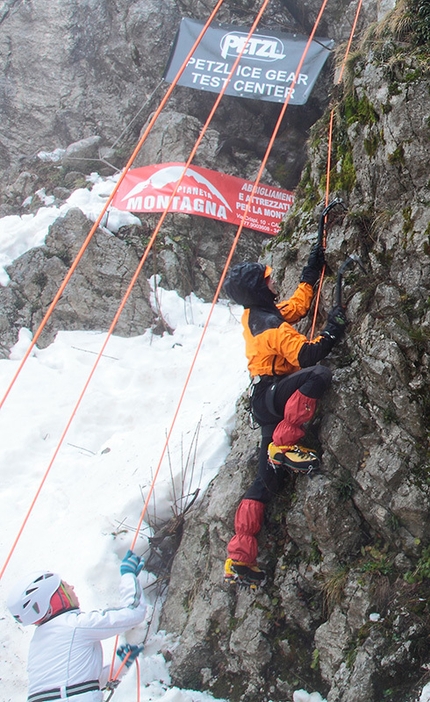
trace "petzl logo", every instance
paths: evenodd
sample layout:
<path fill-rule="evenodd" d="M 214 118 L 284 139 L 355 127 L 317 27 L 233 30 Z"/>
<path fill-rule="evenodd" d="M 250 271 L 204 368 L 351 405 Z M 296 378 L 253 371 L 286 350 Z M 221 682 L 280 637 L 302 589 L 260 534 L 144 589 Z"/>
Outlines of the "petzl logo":
<path fill-rule="evenodd" d="M 281 40 L 272 36 L 262 36 L 264 35 L 253 36 L 247 41 L 247 34 L 239 32 L 229 32 L 223 36 L 220 43 L 221 55 L 225 59 L 229 56 L 237 57 L 241 52 L 244 46 L 245 48 L 242 55 L 255 60 L 271 62 L 285 58 L 284 46 Z"/>

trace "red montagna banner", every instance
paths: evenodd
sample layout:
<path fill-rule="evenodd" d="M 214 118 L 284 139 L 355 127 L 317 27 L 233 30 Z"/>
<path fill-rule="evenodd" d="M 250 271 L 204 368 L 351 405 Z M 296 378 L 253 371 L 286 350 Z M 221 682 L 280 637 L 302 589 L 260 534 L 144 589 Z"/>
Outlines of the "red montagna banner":
<path fill-rule="evenodd" d="M 196 166 L 189 165 L 169 208 L 169 212 L 178 212 L 191 215 L 197 215 L 239 225 L 249 202 L 254 183 L 243 179 Z M 173 162 L 133 169 L 128 172 L 117 191 L 112 203 L 117 209 L 135 212 L 161 212 L 165 210 L 177 184 L 184 172 L 185 164 Z M 289 191 L 267 185 L 258 185 L 244 222 L 245 227 L 272 235 L 278 235 L 280 223 L 294 202 L 294 195 Z"/>

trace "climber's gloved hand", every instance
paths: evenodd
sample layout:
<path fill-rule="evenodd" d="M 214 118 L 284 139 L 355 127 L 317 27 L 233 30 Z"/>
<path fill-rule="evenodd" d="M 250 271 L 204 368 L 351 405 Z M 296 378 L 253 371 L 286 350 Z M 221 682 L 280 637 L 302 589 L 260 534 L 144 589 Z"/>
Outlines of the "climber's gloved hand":
<path fill-rule="evenodd" d="M 125 663 L 125 666 L 129 668 L 144 649 L 143 643 L 142 645 L 123 644 L 117 649 L 116 653 L 123 662 L 127 655 L 130 651 L 130 654 Z"/>
<path fill-rule="evenodd" d="M 329 312 L 326 326 L 322 334 L 327 337 L 330 338 L 336 342 L 342 339 L 345 333 L 348 322 L 345 309 L 342 305 L 337 305 Z"/>
<path fill-rule="evenodd" d="M 321 272 L 322 269 L 325 263 L 325 254 L 324 247 L 319 243 L 315 243 L 312 247 L 308 260 L 307 264 L 308 266 L 317 270 Z"/>
<path fill-rule="evenodd" d="M 144 560 L 140 557 L 135 554 L 129 549 L 121 563 L 120 568 L 120 572 L 121 576 L 127 573 L 131 573 L 136 576 L 140 573 L 144 565 Z"/>
<path fill-rule="evenodd" d="M 300 282 L 305 282 L 310 284 L 313 286 L 317 281 L 320 275 L 325 262 L 325 257 L 323 245 L 316 243 L 312 247 L 307 264 L 303 269 Z"/>

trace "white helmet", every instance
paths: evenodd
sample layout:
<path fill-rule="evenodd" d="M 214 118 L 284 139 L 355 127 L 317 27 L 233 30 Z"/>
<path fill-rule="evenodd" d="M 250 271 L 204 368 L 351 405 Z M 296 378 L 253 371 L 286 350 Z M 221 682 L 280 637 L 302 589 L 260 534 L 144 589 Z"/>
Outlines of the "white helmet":
<path fill-rule="evenodd" d="M 9 596 L 7 602 L 7 606 L 17 621 L 24 625 L 34 624 L 43 618 L 49 610 L 51 597 L 59 587 L 61 583 L 61 579 L 58 574 L 47 571 L 39 571 L 29 575 L 15 586 Z"/>

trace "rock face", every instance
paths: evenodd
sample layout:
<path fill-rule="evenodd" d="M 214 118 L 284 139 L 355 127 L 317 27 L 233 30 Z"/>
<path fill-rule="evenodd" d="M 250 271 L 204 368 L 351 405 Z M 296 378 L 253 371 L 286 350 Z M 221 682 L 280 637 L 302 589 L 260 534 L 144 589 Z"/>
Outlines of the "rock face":
<path fill-rule="evenodd" d="M 10 347 L 17 341 L 20 328 L 25 327 L 35 331 L 42 320 L 91 228 L 91 224 L 79 209 L 72 209 L 64 217 L 57 219 L 51 227 L 44 246 L 32 249 L 18 259 L 8 269 L 12 282 L 6 287 L 0 288 L 0 303 L 1 353 L 7 357 Z M 97 230 L 83 255 L 78 269 L 71 278 L 39 338 L 38 345 L 43 347 L 52 342 L 58 330 L 108 330 L 139 262 L 135 253 L 121 241 L 105 231 Z M 155 317 L 149 302 L 150 289 L 146 278 L 143 274 L 134 287 L 114 330 L 116 334 L 125 336 L 141 334 L 153 323 Z"/>
<path fill-rule="evenodd" d="M 85 176 L 96 170 L 107 175 L 124 166 L 150 116 L 168 87 L 161 77 L 182 15 L 208 19 L 207 4 L 187 1 L 179 5 L 171 0 L 120 0 L 114 4 L 89 0 L 45 3 L 39 0 L 28 3 L 10 1 L 0 10 L 0 62 L 3 68 L 0 83 L 0 107 L 3 119 L 0 128 L 0 216 L 34 213 L 41 202 L 33 195 L 42 189 L 60 205 L 74 188 L 86 186 Z M 162 284 L 186 294 L 192 292 L 211 300 L 237 229 L 207 219 L 178 216 L 168 218 L 144 268 L 147 276 L 156 272 L 162 275 Z M 279 113 L 279 105 L 224 97 L 194 161 L 203 166 L 248 179 L 255 177 Z M 167 160 L 185 160 L 213 105 L 213 94 L 178 87 L 134 162 L 135 166 Z M 291 189 L 296 186 L 307 155 L 304 146 L 310 127 L 323 112 L 331 84 L 329 65 L 304 108 L 293 108 L 285 115 L 262 181 Z M 265 27 L 298 32 L 315 18 L 315 7 L 309 6 L 297 14 L 293 3 L 272 0 L 264 16 Z M 221 22 L 251 24 L 260 5 L 256 2 L 225 3 L 216 19 Z M 142 225 L 117 234 L 140 256 L 159 218 L 150 215 L 141 217 Z M 234 260 L 257 259 L 264 240 L 262 234 L 246 231 L 239 242 Z M 4 294 L 8 301 L 7 321 L 3 321 L 5 353 L 12 338 L 5 327 L 29 316 L 11 312 L 11 292 Z M 375 17 L 375 8 L 372 4 L 363 16 L 363 23 Z M 347 24 L 337 26 L 337 39 L 347 37 Z M 330 14 L 321 26 L 321 33 L 328 33 Z M 44 160 L 47 154 L 58 159 L 53 162 Z M 40 265 L 38 256 L 31 258 L 33 265 Z"/>
<path fill-rule="evenodd" d="M 63 0 L 22 2 L 15 0 L 6 0 L 0 9 L 0 107 L 2 118 L 0 137 L 0 174 L 7 178 L 29 167 L 40 150 L 66 149 L 69 145 L 84 139 L 98 138 L 99 170 L 107 165 L 103 158 L 108 149 L 107 162 L 121 168 L 124 164 L 124 156 L 131 153 L 142 126 L 157 106 L 168 87 L 162 76 L 181 17 L 187 16 L 206 20 L 210 11 L 205 3 L 188 0 L 118 0 L 113 4 L 104 0 Z M 223 142 L 240 138 L 245 141 L 246 153 L 261 152 L 269 138 L 279 110 L 277 105 L 246 100 L 224 99 L 214 119 L 214 126 L 222 135 Z M 305 109 L 292 109 L 286 118 L 276 145 L 277 161 L 271 161 L 286 178 L 285 187 L 295 187 L 304 161 L 303 145 L 309 128 L 321 113 L 322 106 L 326 103 L 329 84 L 323 81 L 319 90 L 314 92 Z M 312 26 L 319 3 L 309 3 L 297 12 L 295 0 L 272 0 L 264 14 L 264 27 L 286 31 L 302 32 Z M 178 87 L 168 104 L 168 109 L 181 112 L 204 121 L 213 103 L 212 95 Z M 217 22 L 251 25 L 261 3 L 252 0 L 231 4 L 226 1 L 216 17 Z M 343 21 L 334 20 L 335 10 L 326 12 L 319 36 L 329 35 L 342 42 L 348 35 L 354 3 L 347 1 Z M 363 11 L 360 23 L 363 27 L 376 19 L 376 3 L 372 0 Z M 85 156 L 81 155 L 81 166 L 73 169 L 85 172 Z M 224 149 L 237 149 L 231 141 Z"/>
<path fill-rule="evenodd" d="M 166 58 L 166 50 L 173 38 L 179 14 L 174 2 L 119 1 L 114 4 L 89 0 L 45 3 L 39 0 L 28 4 L 9 0 L 3 4 L 0 17 L 2 77 L 1 110 L 4 117 L 2 143 L 4 168 L 14 164 L 18 156 L 28 158 L 40 149 L 66 148 L 72 142 L 97 135 L 112 143 L 140 107 L 151 101 L 151 94 L 159 83 Z M 166 34 L 159 32 L 159 26 L 164 26 Z"/>
<path fill-rule="evenodd" d="M 229 460 L 200 504 L 187 517 L 182 544 L 175 561 L 161 625 L 180 636 L 180 645 L 173 654 L 172 677 L 177 684 L 208 689 L 231 700 L 291 700 L 294 689 L 319 690 L 329 702 L 401 702 L 418 699 L 429 661 L 426 640 L 429 632 L 428 579 L 430 530 L 428 438 L 429 412 L 428 364 L 430 347 L 429 322 L 430 215 L 426 169 L 429 134 L 428 60 L 413 71 L 418 57 L 407 37 L 401 50 L 387 37 L 369 49 L 365 42 L 336 104 L 330 197 L 342 196 L 349 213 L 330 222 L 327 244 L 328 270 L 322 293 L 320 325 L 333 303 L 335 275 L 348 253 L 359 253 L 366 267 L 367 276 L 356 270 L 344 277 L 343 293 L 351 325 L 345 339 L 326 360 L 334 372 L 333 387 L 321 402 L 319 415 L 311 430 L 319 439 L 323 454 L 323 471 L 312 479 L 288 476 L 283 491 L 266 510 L 266 523 L 260 535 L 260 563 L 268 570 L 268 584 L 256 594 L 228 589 L 221 583 L 226 544 L 232 536 L 235 508 L 256 472 L 257 435 L 250 432 L 239 405 L 237 435 Z M 318 199 L 323 197 L 327 152 L 320 144 L 328 121 L 324 119 L 312 129 L 309 164 L 299 185 L 296 206 L 285 227 L 284 234 L 263 256 L 274 267 L 284 296 L 292 293 L 316 230 Z"/>
<path fill-rule="evenodd" d="M 328 104 L 334 108 L 333 148 L 330 167 L 330 197 L 342 197 L 348 213 L 333 210 L 328 229 L 326 271 L 316 328 L 321 328 L 334 300 L 336 273 L 348 254 L 360 254 L 367 273 L 354 269 L 344 275 L 343 292 L 350 324 L 346 337 L 325 361 L 333 371 L 333 384 L 308 432 L 323 452 L 323 470 L 311 479 L 286 475 L 284 489 L 267 508 L 260 537 L 260 562 L 269 574 L 266 587 L 257 593 L 227 589 L 222 582 L 226 545 L 232 535 L 235 508 L 256 473 L 259 438 L 249 427 L 244 402 L 238 401 L 236 435 L 228 461 L 203 497 L 186 516 L 182 542 L 175 558 L 161 626 L 179 637 L 179 645 L 171 652 L 173 684 L 213 693 L 232 702 L 286 702 L 297 688 L 320 691 L 329 702 L 416 702 L 418 690 L 428 676 L 430 540 L 429 495 L 430 222 L 428 186 L 429 99 L 428 33 L 424 25 L 418 47 L 413 25 L 425 13 L 426 3 L 410 0 L 388 16 L 392 1 L 365 1 L 358 28 L 369 32 L 350 57 L 342 86 L 333 91 L 329 69 L 305 108 L 287 110 L 263 179 L 296 190 L 296 205 L 278 238 L 269 242 L 256 233 L 244 232 L 233 260 L 264 260 L 272 264 L 283 296 L 292 294 L 314 239 L 326 187 Z M 158 0 L 103 2 L 9 2 L 0 8 L 2 78 L 0 98 L 3 116 L 0 149 L 3 178 L 0 215 L 32 213 L 38 207 L 34 194 L 40 187 L 61 203 L 97 164 L 108 173 L 122 166 L 160 98 L 162 70 L 181 15 L 206 18 L 209 10 L 202 2 Z M 159 272 L 162 285 L 212 298 L 236 230 L 202 218 L 168 216 L 115 332 L 136 335 L 153 323 L 146 277 Z M 115 235 L 98 230 L 40 340 L 48 344 L 58 329 L 107 329 L 158 219 L 152 214 Z M 92 225 L 75 209 L 53 224 L 45 245 L 27 253 L 8 268 L 11 284 L 0 290 L 2 353 L 7 356 L 21 326 L 36 329 Z M 279 106 L 225 98 L 196 156 L 197 164 L 249 179 L 254 178 L 279 113 Z M 179 87 L 134 164 L 185 159 L 211 108 L 212 96 Z M 319 9 L 319 2 L 273 1 L 266 12 L 265 26 L 308 33 Z M 346 41 L 357 5 L 346 0 L 326 10 L 319 34 Z M 251 0 L 240 0 L 222 7 L 218 21 L 249 25 L 258 5 Z M 58 164 L 45 164 L 34 154 L 59 148 Z M 311 323 L 303 322 L 300 329 L 307 334 Z"/>

